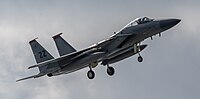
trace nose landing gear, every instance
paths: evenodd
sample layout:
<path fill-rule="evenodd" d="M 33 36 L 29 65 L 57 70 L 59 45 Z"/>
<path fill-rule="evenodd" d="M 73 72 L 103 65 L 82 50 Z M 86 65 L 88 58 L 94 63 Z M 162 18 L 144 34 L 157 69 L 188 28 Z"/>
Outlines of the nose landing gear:
<path fill-rule="evenodd" d="M 143 60 L 142 56 L 139 55 L 138 59 L 137 57 L 138 62 L 142 62 Z"/>
<path fill-rule="evenodd" d="M 143 60 L 142 56 L 140 54 L 141 49 L 140 48 L 140 43 L 136 44 L 135 43 L 134 48 L 136 53 L 138 53 L 138 55 L 139 55 L 137 59 L 139 61 L 137 62 L 142 62 Z"/>

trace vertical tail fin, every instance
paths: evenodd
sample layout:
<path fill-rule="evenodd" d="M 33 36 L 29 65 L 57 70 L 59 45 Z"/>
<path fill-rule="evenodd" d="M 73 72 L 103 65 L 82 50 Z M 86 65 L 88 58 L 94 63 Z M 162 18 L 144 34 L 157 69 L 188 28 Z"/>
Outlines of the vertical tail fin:
<path fill-rule="evenodd" d="M 29 43 L 31 47 L 33 53 L 36 61 L 38 63 L 46 61 L 54 58 L 50 53 L 37 42 L 35 38 L 33 41 L 32 39 Z"/>
<path fill-rule="evenodd" d="M 59 34 L 54 36 L 53 37 L 54 41 L 57 47 L 57 49 L 59 53 L 60 56 L 62 56 L 76 51 L 73 47 L 60 36 L 62 33 Z"/>

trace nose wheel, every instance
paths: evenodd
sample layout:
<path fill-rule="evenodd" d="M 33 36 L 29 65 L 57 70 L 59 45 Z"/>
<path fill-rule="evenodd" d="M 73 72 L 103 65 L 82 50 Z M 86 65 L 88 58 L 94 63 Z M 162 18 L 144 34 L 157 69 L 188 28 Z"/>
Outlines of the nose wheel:
<path fill-rule="evenodd" d="M 138 62 L 142 62 L 143 60 L 142 56 L 140 56 L 137 58 Z"/>
<path fill-rule="evenodd" d="M 94 70 L 93 72 L 91 66 L 90 69 L 87 73 L 87 77 L 90 79 L 93 79 L 95 76 Z"/>

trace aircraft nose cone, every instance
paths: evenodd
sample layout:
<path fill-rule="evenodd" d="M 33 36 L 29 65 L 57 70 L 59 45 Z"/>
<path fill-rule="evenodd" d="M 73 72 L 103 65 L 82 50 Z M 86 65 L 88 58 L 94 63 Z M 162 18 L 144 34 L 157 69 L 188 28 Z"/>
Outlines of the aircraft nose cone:
<path fill-rule="evenodd" d="M 168 19 L 164 20 L 161 20 L 160 22 L 160 26 L 162 30 L 166 30 L 174 26 L 180 22 L 182 20 L 178 19 Z"/>

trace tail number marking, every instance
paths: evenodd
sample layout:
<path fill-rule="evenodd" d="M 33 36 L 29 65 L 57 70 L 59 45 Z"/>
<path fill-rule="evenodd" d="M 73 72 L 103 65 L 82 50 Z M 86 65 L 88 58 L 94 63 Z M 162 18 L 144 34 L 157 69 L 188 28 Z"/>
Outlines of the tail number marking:
<path fill-rule="evenodd" d="M 40 52 L 39 51 L 40 58 L 43 58 L 47 56 L 46 53 L 46 51 L 44 50 Z"/>

